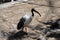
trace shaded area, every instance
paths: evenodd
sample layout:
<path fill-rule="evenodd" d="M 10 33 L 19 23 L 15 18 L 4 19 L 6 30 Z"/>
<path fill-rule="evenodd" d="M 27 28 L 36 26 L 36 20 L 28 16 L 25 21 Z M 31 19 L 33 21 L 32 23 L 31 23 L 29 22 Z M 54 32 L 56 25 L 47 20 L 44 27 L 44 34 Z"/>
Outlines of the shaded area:
<path fill-rule="evenodd" d="M 8 40 L 11 40 L 18 39 L 16 40 L 20 39 L 21 40 L 26 34 L 27 36 L 27 33 L 23 31 L 20 31 L 16 33 L 15 34 L 8 37 Z"/>
<path fill-rule="evenodd" d="M 0 4 L 4 3 L 11 2 L 11 0 L 0 0 Z M 12 1 L 16 1 L 18 0 L 14 0 Z"/>
<path fill-rule="evenodd" d="M 49 34 L 51 35 L 47 35 L 47 37 L 53 37 L 60 38 L 60 34 L 54 33 Z"/>
<path fill-rule="evenodd" d="M 51 25 L 50 28 L 51 29 L 60 29 L 60 19 L 56 19 L 58 20 L 53 21 L 55 20 L 46 21 L 48 22 L 43 22 L 39 21 L 39 22 L 44 24 L 47 25 Z"/>
<path fill-rule="evenodd" d="M 11 2 L 11 0 L 0 0 L 0 4 L 1 3 Z"/>
<path fill-rule="evenodd" d="M 37 30 L 41 30 L 44 29 L 39 27 L 41 26 L 38 25 L 33 29 Z"/>

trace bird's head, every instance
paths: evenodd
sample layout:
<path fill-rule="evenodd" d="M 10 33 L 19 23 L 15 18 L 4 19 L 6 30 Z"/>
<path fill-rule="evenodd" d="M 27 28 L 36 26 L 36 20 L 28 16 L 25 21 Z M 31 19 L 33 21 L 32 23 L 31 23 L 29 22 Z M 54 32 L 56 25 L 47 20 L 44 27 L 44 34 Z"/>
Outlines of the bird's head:
<path fill-rule="evenodd" d="M 34 12 L 35 12 L 39 14 L 41 17 L 41 14 L 33 8 L 31 9 L 32 15 L 33 17 L 34 15 L 33 11 Z"/>

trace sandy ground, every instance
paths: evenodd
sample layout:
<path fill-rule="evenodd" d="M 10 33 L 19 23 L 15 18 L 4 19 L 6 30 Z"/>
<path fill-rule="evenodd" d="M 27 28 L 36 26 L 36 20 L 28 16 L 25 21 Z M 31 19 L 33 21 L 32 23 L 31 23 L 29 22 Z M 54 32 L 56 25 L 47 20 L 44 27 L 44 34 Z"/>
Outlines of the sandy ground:
<path fill-rule="evenodd" d="M 28 36 L 30 37 L 26 37 L 21 40 L 36 40 L 41 36 L 39 35 L 43 35 L 41 31 L 40 32 L 40 28 L 47 28 L 46 25 L 43 24 L 37 21 L 41 21 L 45 22 L 51 20 L 55 20 L 59 18 L 60 18 L 60 3 L 59 5 L 60 1 L 60 0 L 50 0 L 52 1 L 46 0 L 29 0 L 27 1 L 13 2 L 14 3 L 11 2 L 3 4 L 0 4 L 0 34 L 1 32 L 0 36 L 0 40 L 7 40 L 8 34 L 10 35 L 10 34 L 14 32 L 18 32 L 18 30 L 16 28 L 19 21 L 21 17 L 25 15 L 26 14 L 31 14 L 31 9 L 34 8 L 42 15 L 41 17 L 37 14 L 36 13 L 31 23 L 30 24 L 29 28 L 30 27 L 29 29 L 28 27 L 28 33 L 33 33 Z M 51 38 L 48 39 L 50 40 L 57 40 L 53 37 Z M 3 36 L 2 31 L 7 33 L 4 35 L 6 36 Z M 49 3 L 50 2 L 52 3 Z M 52 6 L 52 7 L 51 8 L 51 6 Z M 33 29 L 34 29 L 34 30 L 33 31 Z M 32 36 L 32 34 L 33 34 L 33 35 Z M 34 34 L 35 34 L 35 35 L 34 36 Z"/>

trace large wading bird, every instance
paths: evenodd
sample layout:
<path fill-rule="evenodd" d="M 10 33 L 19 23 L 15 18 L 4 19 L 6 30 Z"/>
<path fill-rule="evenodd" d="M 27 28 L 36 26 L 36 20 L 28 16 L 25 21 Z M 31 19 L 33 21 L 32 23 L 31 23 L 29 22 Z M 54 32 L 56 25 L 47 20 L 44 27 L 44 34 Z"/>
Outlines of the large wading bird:
<path fill-rule="evenodd" d="M 35 12 L 41 16 L 40 13 L 33 8 L 31 10 L 32 15 L 27 15 L 29 14 L 24 15 L 20 20 L 17 25 L 17 29 L 20 30 L 21 28 L 23 32 L 24 27 L 27 27 L 31 22 L 34 16 L 34 12 Z M 28 30 L 26 29 L 25 29 L 26 31 Z"/>

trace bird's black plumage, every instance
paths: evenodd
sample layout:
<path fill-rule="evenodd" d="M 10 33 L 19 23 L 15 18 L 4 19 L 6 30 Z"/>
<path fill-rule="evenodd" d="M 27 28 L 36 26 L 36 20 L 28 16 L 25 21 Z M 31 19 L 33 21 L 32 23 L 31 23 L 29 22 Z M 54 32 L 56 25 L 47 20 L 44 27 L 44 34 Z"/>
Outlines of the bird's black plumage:
<path fill-rule="evenodd" d="M 24 23 L 26 19 L 25 18 L 21 18 L 18 24 L 17 23 L 17 28 L 18 30 L 24 27 Z"/>

